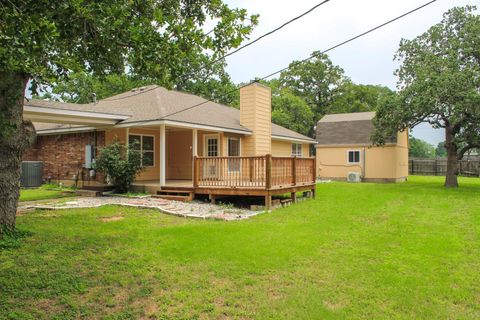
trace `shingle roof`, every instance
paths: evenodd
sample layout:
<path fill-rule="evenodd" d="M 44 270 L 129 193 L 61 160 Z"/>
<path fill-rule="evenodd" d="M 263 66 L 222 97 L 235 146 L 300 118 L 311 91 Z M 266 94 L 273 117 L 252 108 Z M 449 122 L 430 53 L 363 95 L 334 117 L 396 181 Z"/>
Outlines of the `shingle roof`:
<path fill-rule="evenodd" d="M 124 93 L 100 100 L 95 104 L 74 104 L 32 99 L 28 100 L 29 105 L 61 109 L 130 115 L 128 119 L 121 122 L 122 124 L 135 123 L 143 123 L 163 119 L 201 125 L 212 126 L 251 133 L 250 129 L 240 125 L 240 113 L 238 109 L 206 100 L 202 97 L 182 92 L 167 89 L 156 85 L 153 85 L 134 89 Z M 288 138 L 304 140 L 315 142 L 315 140 L 280 126 L 272 124 L 272 135 Z M 49 127 L 45 123 L 40 130 L 36 125 L 37 131 L 49 129 L 60 128 L 54 124 Z M 188 108 L 201 103 L 200 107 Z"/>
<path fill-rule="evenodd" d="M 327 115 L 317 122 L 316 135 L 318 146 L 325 145 L 372 145 L 371 136 L 374 130 L 374 126 L 372 120 L 375 116 L 375 112 L 361 112 L 359 113 L 355 113 L 333 114 Z M 388 140 L 389 143 L 396 142 L 396 137 Z"/>

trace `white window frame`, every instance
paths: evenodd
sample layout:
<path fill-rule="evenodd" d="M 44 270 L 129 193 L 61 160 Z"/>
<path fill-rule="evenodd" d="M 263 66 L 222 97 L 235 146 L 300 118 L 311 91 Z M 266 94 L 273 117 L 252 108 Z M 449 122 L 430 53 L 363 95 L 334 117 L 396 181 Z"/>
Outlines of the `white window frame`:
<path fill-rule="evenodd" d="M 240 137 L 230 136 L 227 139 L 227 156 L 230 157 L 241 157 L 242 147 L 241 139 Z M 231 172 L 239 172 L 240 170 L 241 165 L 240 162 L 242 160 L 238 159 L 239 160 L 232 159 L 232 162 L 229 160 L 228 167 L 228 171 Z M 230 156 L 229 151 L 230 153 L 230 148 L 229 143 L 230 145 L 230 140 L 237 140 L 238 142 L 239 149 L 238 156 Z M 236 161 L 238 161 L 238 168 L 236 168 L 230 163 L 234 163 Z"/>
<path fill-rule="evenodd" d="M 347 163 L 350 164 L 360 164 L 362 161 L 362 155 L 361 150 L 356 149 L 354 150 L 347 150 Z M 359 154 L 359 161 L 357 162 L 350 162 L 350 158 L 349 156 L 351 152 L 358 152 Z"/>
<path fill-rule="evenodd" d="M 209 157 L 208 154 L 208 139 L 215 138 L 217 141 L 217 157 L 220 156 L 221 151 L 220 146 L 220 142 L 219 135 L 217 134 L 205 134 L 204 137 L 203 149 L 203 153 L 205 157 Z M 215 156 L 210 156 L 213 157 Z"/>
<path fill-rule="evenodd" d="M 127 139 L 128 146 L 130 143 L 130 136 L 139 136 L 140 138 L 140 150 L 139 150 L 141 153 L 141 166 L 146 168 L 150 168 L 155 167 L 156 163 L 155 160 L 156 146 L 156 142 L 155 135 L 145 134 L 129 133 Z M 143 146 L 143 137 L 145 136 L 154 138 L 153 139 L 153 151 L 147 150 L 147 152 L 153 152 L 153 163 L 152 165 L 144 166 L 143 163 L 143 151 L 144 153 Z"/>
<path fill-rule="evenodd" d="M 295 157 L 303 157 L 303 145 L 304 144 L 300 143 L 293 142 L 291 146 L 291 155 Z M 295 146 L 300 146 L 300 152 L 299 154 L 297 148 L 295 148 L 296 149 L 294 153 L 294 145 Z"/>

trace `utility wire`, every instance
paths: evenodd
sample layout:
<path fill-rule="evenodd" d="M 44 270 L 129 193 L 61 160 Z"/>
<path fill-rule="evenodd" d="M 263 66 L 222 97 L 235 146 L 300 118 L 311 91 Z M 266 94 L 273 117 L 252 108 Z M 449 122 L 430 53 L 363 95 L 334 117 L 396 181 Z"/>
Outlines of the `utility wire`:
<path fill-rule="evenodd" d="M 297 16 L 289 20 L 278 27 L 260 36 L 252 41 L 247 43 L 224 55 L 199 67 L 192 71 L 179 77 L 182 80 L 188 79 L 194 75 L 199 71 L 208 67 L 246 48 L 252 45 L 266 37 L 282 29 L 288 25 L 302 18 L 328 2 L 332 0 L 325 0 L 312 7 L 308 10 Z M 128 96 L 115 99 L 107 99 L 105 100 L 112 101 L 124 99 L 130 97 L 130 95 Z M 154 89 L 150 89 L 142 92 L 147 92 Z M 214 30 L 209 31 L 206 35 L 214 31 Z"/>
<path fill-rule="evenodd" d="M 320 52 L 313 54 L 309 57 L 302 60 L 291 63 L 290 65 L 260 78 L 258 78 L 233 90 L 232 89 L 219 97 L 224 97 L 238 90 L 254 83 L 257 83 L 270 77 L 277 74 L 289 69 L 290 68 L 296 66 L 312 59 L 349 43 L 357 39 L 375 31 L 392 23 L 407 16 L 432 4 L 439 0 L 432 0 L 405 13 L 366 31 L 348 39 Z M 160 118 L 155 120 L 151 120 L 139 121 L 137 122 L 148 122 L 160 120 L 185 111 L 192 109 L 205 104 L 209 102 L 215 102 L 214 99 L 209 99 L 199 103 L 191 106 L 181 110 L 171 113 Z"/>

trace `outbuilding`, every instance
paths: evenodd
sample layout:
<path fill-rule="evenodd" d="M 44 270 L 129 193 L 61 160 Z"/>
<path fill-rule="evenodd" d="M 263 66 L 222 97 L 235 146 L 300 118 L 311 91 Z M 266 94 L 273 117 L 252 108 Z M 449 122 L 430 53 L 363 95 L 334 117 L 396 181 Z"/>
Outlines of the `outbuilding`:
<path fill-rule="evenodd" d="M 374 130 L 373 119 L 376 112 L 360 112 L 358 113 L 328 114 L 318 121 L 316 128 L 316 137 L 317 141 L 316 150 L 317 176 L 323 179 L 376 182 L 395 182 L 406 181 L 408 174 L 408 131 L 399 132 L 383 146 L 374 146 L 371 139 Z"/>

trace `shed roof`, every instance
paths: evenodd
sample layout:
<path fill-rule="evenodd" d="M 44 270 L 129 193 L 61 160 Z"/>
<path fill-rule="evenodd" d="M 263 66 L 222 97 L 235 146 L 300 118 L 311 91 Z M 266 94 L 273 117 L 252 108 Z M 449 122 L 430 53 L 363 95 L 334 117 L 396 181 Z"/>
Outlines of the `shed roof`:
<path fill-rule="evenodd" d="M 374 131 L 374 126 L 372 120 L 375 116 L 375 112 L 360 112 L 358 113 L 353 113 L 333 114 L 325 115 L 322 119 L 317 122 L 316 133 L 316 138 L 319 146 L 324 145 L 363 145 L 367 146 L 372 145 L 371 137 Z M 387 143 L 396 143 L 396 137 L 392 137 L 391 139 L 388 139 Z"/>

